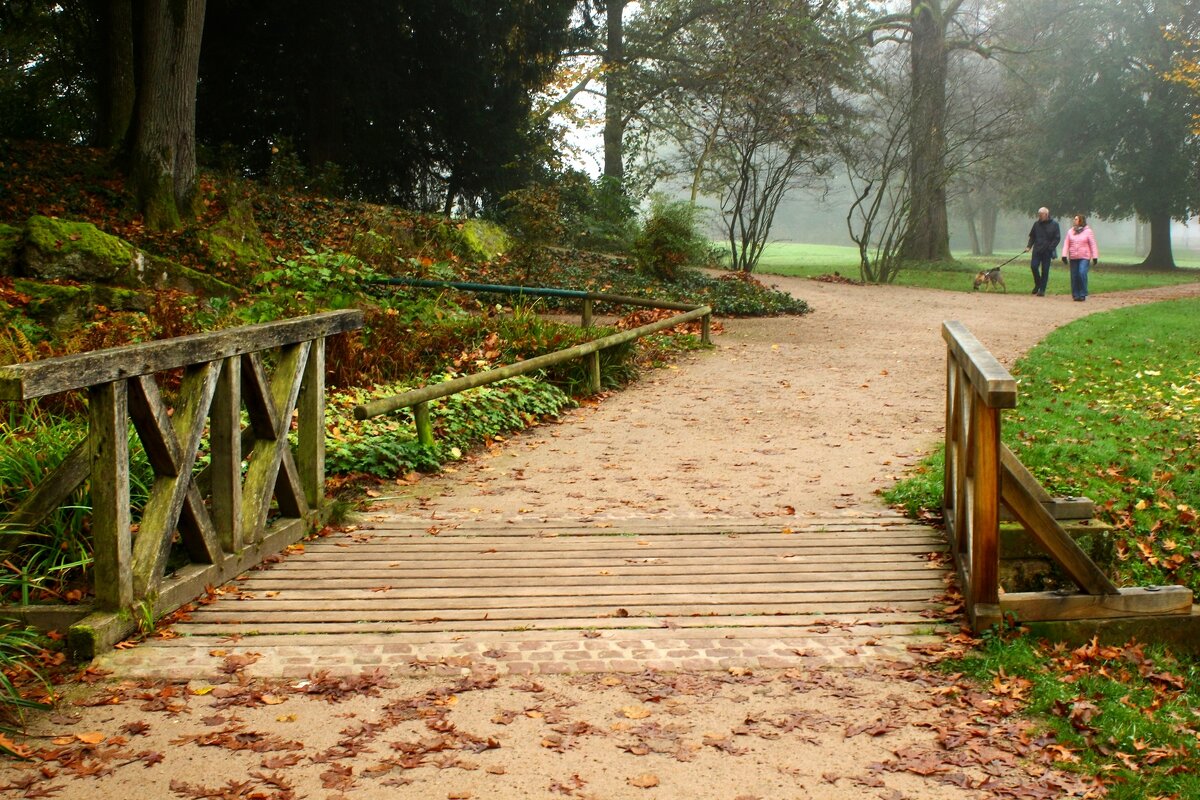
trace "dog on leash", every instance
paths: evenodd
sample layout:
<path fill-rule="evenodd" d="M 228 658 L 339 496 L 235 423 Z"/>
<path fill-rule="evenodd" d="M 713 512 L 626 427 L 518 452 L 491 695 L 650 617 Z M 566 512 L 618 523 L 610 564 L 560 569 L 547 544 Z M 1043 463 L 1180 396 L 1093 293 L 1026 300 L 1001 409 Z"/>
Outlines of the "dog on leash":
<path fill-rule="evenodd" d="M 988 270 L 980 271 L 974 279 L 973 287 L 973 291 L 982 288 L 992 289 L 1001 288 L 1006 294 L 1007 290 L 1006 285 L 1002 276 L 1000 267 L 996 267 Z"/>

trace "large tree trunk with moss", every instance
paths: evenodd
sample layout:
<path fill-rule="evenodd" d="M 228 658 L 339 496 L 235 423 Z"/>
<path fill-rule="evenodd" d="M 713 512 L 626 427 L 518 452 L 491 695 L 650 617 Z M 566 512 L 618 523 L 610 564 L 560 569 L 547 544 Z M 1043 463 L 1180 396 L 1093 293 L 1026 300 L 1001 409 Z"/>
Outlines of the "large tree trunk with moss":
<path fill-rule="evenodd" d="M 195 134 L 195 103 L 200 49 L 206 0 L 142 0 L 143 17 L 141 27 L 141 65 L 131 177 L 132 184 L 148 228 L 155 230 L 178 228 L 183 218 L 193 216 L 196 191 Z"/>
<path fill-rule="evenodd" d="M 133 121 L 136 96 L 136 85 L 133 0 L 111 0 L 100 4 L 104 45 L 104 61 L 100 84 L 99 121 L 96 144 L 106 149 L 119 150 L 125 147 Z"/>
<path fill-rule="evenodd" d="M 615 179 L 619 185 L 623 187 L 624 170 L 623 157 L 623 140 L 625 129 L 625 114 L 621 72 L 624 67 L 624 39 L 623 16 L 627 0 L 609 0 L 606 10 L 607 37 L 605 59 L 605 121 L 603 133 L 604 163 L 604 177 Z"/>
<path fill-rule="evenodd" d="M 1171 215 L 1166 212 L 1154 212 L 1149 215 L 1150 234 L 1149 239 L 1150 247 L 1148 255 L 1139 266 L 1156 269 L 1172 269 L 1176 268 L 1173 256 L 1171 237 Z"/>
<path fill-rule="evenodd" d="M 912 97 L 910 136 L 909 190 L 911 194 L 909 229 L 901 256 L 906 259 L 926 261 L 941 261 L 950 259 L 946 189 L 947 176 L 945 167 L 946 137 L 945 129 L 947 58 L 945 30 L 940 7 L 936 12 L 926 0 L 911 0 L 912 10 L 910 53 L 911 63 Z"/>

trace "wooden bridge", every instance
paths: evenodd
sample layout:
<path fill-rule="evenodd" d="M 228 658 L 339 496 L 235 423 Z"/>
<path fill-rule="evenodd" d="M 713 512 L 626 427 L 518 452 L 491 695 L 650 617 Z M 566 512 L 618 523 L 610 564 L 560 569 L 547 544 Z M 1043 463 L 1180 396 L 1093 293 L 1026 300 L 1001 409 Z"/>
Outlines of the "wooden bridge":
<path fill-rule="evenodd" d="M 100 653 L 137 629 L 137 621 L 187 609 L 170 633 L 121 657 L 126 669 L 184 676 L 215 667 L 231 648 L 259 653 L 261 673 L 300 674 L 315 668 L 462 666 L 484 660 L 513 671 L 785 666 L 813 658 L 840 662 L 903 654 L 939 630 L 939 603 L 953 559 L 976 630 L 1000 620 L 1006 602 L 1025 619 L 1191 617 L 1191 593 L 1177 586 L 1119 590 L 1073 544 L 1055 520 L 1055 508 L 999 448 L 999 410 L 1015 401 L 1015 383 L 969 335 L 948 325 L 947 494 L 950 548 L 939 532 L 889 513 L 784 524 L 732 519 L 629 521 L 609 529 L 571 520 L 429 529 L 429 521 L 381 514 L 357 529 L 295 544 L 316 525 L 323 501 L 323 338 L 361 325 L 356 312 L 334 313 L 0 369 L 0 399 L 22 400 L 82 388 L 89 396 L 89 436 L 3 525 L 28 529 L 90 477 L 94 502 L 95 602 L 84 620 L 77 609 L 27 608 L 9 610 L 53 628 L 73 613 L 72 650 L 84 657 Z M 999 513 L 1003 504 L 1079 586 L 1079 591 L 1001 597 Z M 138 527 L 130 525 L 127 430 L 132 421 L 157 477 Z M 422 440 L 428 438 L 428 401 L 482 381 L 470 376 L 392 400 L 373 413 L 412 405 Z M 153 375 L 182 369 L 180 403 L 168 415 Z M 592 360 L 601 345 L 591 343 L 564 355 Z M 209 467 L 198 467 L 206 431 Z M 688 318 L 707 317 L 707 308 L 686 310 Z M 189 564 L 168 563 L 181 550 Z M 287 442 L 295 418 L 296 446 Z M 247 571 L 266 558 L 268 569 Z"/>

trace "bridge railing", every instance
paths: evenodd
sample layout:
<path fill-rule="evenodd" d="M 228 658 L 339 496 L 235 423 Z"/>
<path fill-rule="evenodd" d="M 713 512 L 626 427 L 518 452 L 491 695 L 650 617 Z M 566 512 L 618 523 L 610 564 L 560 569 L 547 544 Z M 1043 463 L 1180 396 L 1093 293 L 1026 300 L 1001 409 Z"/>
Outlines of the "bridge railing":
<path fill-rule="evenodd" d="M 355 407 L 354 414 L 357 419 L 365 419 L 412 407 L 418 440 L 424 444 L 433 444 L 434 437 L 429 405 L 431 401 L 484 385 L 536 371 L 579 358 L 588 358 L 588 387 L 596 393 L 601 389 L 600 351 L 633 341 L 647 335 L 695 320 L 701 320 L 701 340 L 706 344 L 710 343 L 712 309 L 708 306 L 577 290 L 407 279 L 390 279 L 376 282 L 382 284 L 452 289 L 483 293 L 574 298 L 581 300 L 581 317 L 583 328 L 592 326 L 594 303 L 599 302 L 681 311 L 682 313 L 649 324 L 505 366 L 423 387 L 391 397 L 383 398 Z"/>
<path fill-rule="evenodd" d="M 978 632 L 1012 614 L 1021 622 L 1097 619 L 1191 613 L 1192 591 L 1182 586 L 1117 587 L 1073 539 L 1056 518 L 1056 512 L 1067 505 L 1051 497 L 1001 439 L 1001 410 L 1017 406 L 1017 382 L 961 322 L 945 321 L 942 335 L 947 344 L 947 378 L 943 515 L 969 619 Z M 1077 586 L 1077 591 L 1031 592 L 1003 592 L 1000 585 L 1000 523 L 1002 506 L 1014 517 L 1033 539 Z"/>
<path fill-rule="evenodd" d="M 304 317 L 0 367 L 0 400 L 23 401 L 74 390 L 87 391 L 87 436 L 0 524 L 0 556 L 15 551 L 30 531 L 87 481 L 93 505 L 90 527 L 94 551 L 92 578 L 94 597 L 90 615 L 69 627 L 68 645 L 77 656 L 88 657 L 136 631 L 137 619 L 158 618 L 295 542 L 310 530 L 324 496 L 324 338 L 362 327 L 361 311 L 335 311 Z M 135 526 L 130 500 L 129 428 L 132 423 L 154 474 L 149 497 Z M 154 375 L 182 370 L 175 406 L 168 409 Z M 190 562 L 173 570 L 167 565 L 177 538 Z M 294 452 L 288 437 L 294 426 L 298 444 Z M 202 446 L 209 462 L 201 468 Z M 32 608 L 15 609 L 28 618 Z"/>

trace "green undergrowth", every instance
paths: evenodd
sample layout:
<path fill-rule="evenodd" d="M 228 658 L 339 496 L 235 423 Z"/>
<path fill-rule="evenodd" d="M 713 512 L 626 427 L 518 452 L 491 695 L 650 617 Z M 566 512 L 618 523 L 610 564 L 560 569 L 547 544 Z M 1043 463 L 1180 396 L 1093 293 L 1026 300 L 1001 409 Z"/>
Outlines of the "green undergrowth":
<path fill-rule="evenodd" d="M 1055 331 L 1017 363 L 1012 371 L 1019 381 L 1017 409 L 1002 414 L 1002 438 L 1053 496 L 1087 496 L 1096 502 L 1098 517 L 1116 528 L 1116 580 L 1127 585 L 1182 584 L 1200 591 L 1200 413 L 1200 329 L 1196 325 L 1200 301 L 1189 299 L 1120 309 L 1083 318 Z M 941 453 L 929 458 L 885 495 L 886 500 L 909 509 L 940 509 L 942 501 Z"/>
<path fill-rule="evenodd" d="M 986 635 L 980 646 L 961 658 L 942 662 L 941 669 L 968 677 L 994 697 L 993 708 L 1004 707 L 1033 725 L 1030 736 L 1041 742 L 1039 753 L 1057 767 L 1095 778 L 1104 784 L 1109 800 L 1184 799 L 1200 797 L 1200 774 L 1193 768 L 1200 756 L 1200 663 L 1180 662 L 1163 649 L 1132 643 L 1112 648 L 1092 643 L 1074 649 L 1037 642 L 1025 637 Z"/>
<path fill-rule="evenodd" d="M 430 402 L 431 417 L 436 441 L 431 447 L 417 441 L 411 409 L 403 409 L 393 413 L 362 421 L 353 418 L 353 408 L 359 404 L 403 393 L 414 387 L 400 384 L 383 385 L 330 392 L 327 401 L 326 470 L 333 474 L 358 472 L 385 478 L 416 471 L 436 471 L 444 463 L 459 459 L 467 449 L 484 441 L 538 424 L 554 417 L 574 403 L 569 395 L 552 384 L 533 376 L 520 376 Z M 455 376 L 446 375 L 439 378 L 449 379 Z"/>

